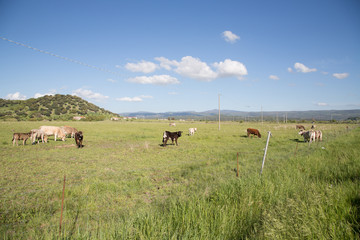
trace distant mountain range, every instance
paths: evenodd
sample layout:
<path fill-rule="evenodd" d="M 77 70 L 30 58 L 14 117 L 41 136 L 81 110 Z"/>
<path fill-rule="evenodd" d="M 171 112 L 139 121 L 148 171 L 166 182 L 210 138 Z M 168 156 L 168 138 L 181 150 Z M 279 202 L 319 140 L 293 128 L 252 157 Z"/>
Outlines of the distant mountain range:
<path fill-rule="evenodd" d="M 114 116 L 133 117 L 149 119 L 180 119 L 211 120 L 218 120 L 218 109 L 200 112 L 192 111 L 170 112 L 157 113 L 149 112 L 130 112 L 117 114 L 99 107 L 77 96 L 56 94 L 52 96 L 46 96 L 24 100 L 10 100 L 0 99 L 0 120 L 16 120 L 20 121 L 25 120 L 72 120 L 73 116 L 81 115 L 86 117 L 87 121 L 109 119 Z M 221 120 L 250 121 L 274 121 L 295 120 L 299 121 L 304 120 L 327 121 L 332 120 L 336 121 L 353 120 L 360 120 L 360 109 L 352 110 L 333 110 L 311 111 L 286 111 L 251 112 L 228 110 L 221 110 Z"/>
<path fill-rule="evenodd" d="M 250 112 L 230 110 L 221 110 L 220 116 L 222 120 L 261 120 L 262 117 L 265 120 L 273 120 L 277 121 L 292 120 L 304 120 L 327 121 L 334 120 L 338 121 L 347 120 L 360 120 L 360 109 L 356 109 L 352 110 L 320 110 L 298 111 L 284 111 Z M 193 111 L 171 112 L 156 113 L 150 112 L 133 112 L 121 113 L 118 115 L 133 117 L 149 119 L 185 119 L 208 120 L 218 120 L 218 109 L 213 109 L 215 110 L 211 110 L 200 112 Z"/>

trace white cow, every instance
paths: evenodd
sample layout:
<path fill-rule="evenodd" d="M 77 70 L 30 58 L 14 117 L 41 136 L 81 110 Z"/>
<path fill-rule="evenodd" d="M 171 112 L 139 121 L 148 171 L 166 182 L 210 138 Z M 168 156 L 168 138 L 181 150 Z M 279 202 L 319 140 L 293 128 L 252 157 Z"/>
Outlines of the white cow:
<path fill-rule="evenodd" d="M 304 142 L 305 142 L 309 141 L 307 142 L 312 143 L 312 141 L 315 141 L 315 131 L 304 131 L 302 130 L 298 133 L 304 137 Z"/>
<path fill-rule="evenodd" d="M 315 140 L 320 141 L 322 141 L 322 132 L 320 130 L 316 130 L 315 133 Z"/>
<path fill-rule="evenodd" d="M 169 126 L 176 126 L 176 124 L 174 123 L 170 123 Z"/>
<path fill-rule="evenodd" d="M 38 144 L 40 139 L 41 139 L 42 143 L 46 142 L 47 144 L 47 140 L 48 138 L 44 131 L 43 131 L 39 129 L 32 129 L 31 132 L 31 140 L 32 144 L 35 144 L 35 141 L 38 140 Z"/>
<path fill-rule="evenodd" d="M 197 130 L 197 128 L 189 128 L 189 136 L 194 135 Z"/>
<path fill-rule="evenodd" d="M 61 127 L 53 126 L 42 126 L 38 129 L 42 131 L 47 135 L 50 136 L 54 135 L 54 138 L 56 142 L 57 137 L 61 138 L 62 141 L 65 141 L 65 136 L 66 136 L 65 132 Z"/>

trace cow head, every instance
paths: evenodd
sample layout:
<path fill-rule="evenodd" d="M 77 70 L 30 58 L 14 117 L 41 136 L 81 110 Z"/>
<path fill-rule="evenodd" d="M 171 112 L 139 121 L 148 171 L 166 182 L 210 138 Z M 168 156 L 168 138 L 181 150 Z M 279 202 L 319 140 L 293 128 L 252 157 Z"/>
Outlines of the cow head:
<path fill-rule="evenodd" d="M 177 133 L 179 138 L 180 136 L 181 138 L 181 135 L 183 131 L 178 131 Z"/>
<path fill-rule="evenodd" d="M 83 140 L 83 136 L 82 131 L 80 131 L 76 133 L 77 138 L 80 142 L 81 141 Z"/>
<path fill-rule="evenodd" d="M 163 133 L 163 138 L 162 142 L 164 143 L 167 136 L 166 131 Z"/>

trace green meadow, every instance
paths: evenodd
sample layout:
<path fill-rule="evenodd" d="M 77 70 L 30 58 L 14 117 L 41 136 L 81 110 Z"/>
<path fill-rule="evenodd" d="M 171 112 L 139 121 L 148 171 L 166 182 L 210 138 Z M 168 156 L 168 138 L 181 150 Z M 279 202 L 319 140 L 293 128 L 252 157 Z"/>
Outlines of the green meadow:
<path fill-rule="evenodd" d="M 360 239 L 360 127 L 354 124 L 317 124 L 317 128 L 323 132 L 323 142 L 305 143 L 293 124 L 248 122 L 222 122 L 220 129 L 217 122 L 176 122 L 176 127 L 169 127 L 168 121 L 135 121 L 106 122 L 0 122 L 0 238 L 5 239 Z M 67 138 L 65 142 L 55 141 L 50 137 L 48 143 L 32 145 L 29 140 L 26 145 L 12 146 L 12 132 L 27 132 L 42 125 L 71 126 L 83 131 L 85 148 L 77 149 L 74 139 Z M 170 140 L 166 147 L 162 147 L 162 135 L 165 130 L 184 132 L 178 141 L 179 146 L 172 145 Z M 248 127 L 259 129 L 263 138 L 247 138 L 246 131 Z M 262 175 L 260 173 L 268 132 L 272 132 Z M 189 127 L 196 127 L 198 131 L 192 136 L 187 135 Z M 63 214 L 61 218 L 62 200 L 63 204 Z M 304 124 L 307 129 L 312 124 Z"/>

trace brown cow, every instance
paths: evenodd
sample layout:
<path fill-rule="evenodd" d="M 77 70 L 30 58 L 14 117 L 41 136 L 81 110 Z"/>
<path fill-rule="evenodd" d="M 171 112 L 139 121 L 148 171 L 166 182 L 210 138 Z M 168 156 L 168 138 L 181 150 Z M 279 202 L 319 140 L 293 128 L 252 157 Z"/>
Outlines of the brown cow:
<path fill-rule="evenodd" d="M 12 137 L 13 147 L 16 141 L 16 145 L 18 146 L 18 142 L 19 140 L 23 140 L 23 145 L 25 145 L 28 138 L 29 139 L 31 136 L 31 132 L 27 133 L 13 133 L 13 139 Z"/>
<path fill-rule="evenodd" d="M 259 131 L 260 130 L 249 128 L 247 130 L 247 136 L 250 137 L 250 135 L 259 136 L 257 137 L 261 138 L 261 135 Z"/>
<path fill-rule="evenodd" d="M 80 132 L 76 132 L 75 135 L 75 141 L 78 148 L 81 148 L 85 145 L 82 145 L 83 137 L 82 131 L 78 131 Z"/>
<path fill-rule="evenodd" d="M 63 126 L 62 129 L 65 133 L 65 135 L 70 135 L 71 138 L 74 138 L 75 137 L 75 133 L 79 132 L 78 131 L 77 129 L 69 126 Z"/>
<path fill-rule="evenodd" d="M 305 127 L 302 125 L 296 125 L 296 129 L 301 129 L 305 130 Z"/>

